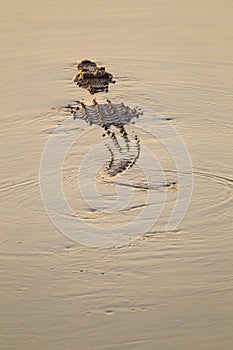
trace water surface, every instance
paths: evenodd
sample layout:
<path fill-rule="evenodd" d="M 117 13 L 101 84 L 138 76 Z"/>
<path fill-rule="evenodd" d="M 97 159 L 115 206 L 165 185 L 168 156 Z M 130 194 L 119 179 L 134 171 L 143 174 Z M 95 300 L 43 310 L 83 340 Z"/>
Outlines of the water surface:
<path fill-rule="evenodd" d="M 127 1 L 109 2 L 51 1 L 35 3 L 25 0 L 20 2 L 13 0 L 3 4 L 1 11 L 1 105 L 1 214 L 1 333 L 0 344 L 3 349 L 132 349 L 193 349 L 197 350 L 232 349 L 232 202 L 233 198 L 232 155 L 232 67 L 232 5 L 230 1 Z M 143 237 L 121 248 L 101 249 L 80 245 L 68 239 L 50 222 L 43 207 L 39 187 L 39 169 L 42 152 L 53 131 L 70 116 L 62 111 L 61 107 L 77 98 L 87 98 L 88 94 L 72 84 L 71 80 L 75 71 L 74 62 L 87 57 L 105 66 L 117 78 L 117 84 L 110 86 L 110 97 L 117 100 L 125 100 L 152 110 L 173 120 L 163 122 L 172 125 L 181 135 L 189 151 L 193 166 L 194 184 L 192 200 L 185 218 L 174 232 L 166 232 L 165 227 L 167 216 L 176 196 L 176 191 L 166 191 L 166 210 L 151 230 Z M 76 188 L 76 172 L 79 153 L 77 144 L 69 154 L 64 165 L 64 186 L 75 213 L 100 225 L 102 217 L 83 207 L 81 215 Z M 140 140 L 153 149 L 170 180 L 177 177 L 173 163 L 158 142 L 153 142 L 143 133 Z M 139 207 L 114 215 L 114 225 L 128 220 L 139 211 L 144 192 L 140 197 L 136 191 L 133 204 Z M 146 116 L 140 122 L 145 126 L 153 121 Z M 93 132 L 92 136 L 97 144 L 101 138 L 101 130 L 99 135 Z M 84 139 L 82 145 L 83 152 L 89 148 L 88 142 Z M 105 186 L 99 185 L 107 197 L 109 193 Z M 165 191 L 158 191 L 158 204 Z M 112 226 L 113 221 L 109 218 L 108 224 Z"/>

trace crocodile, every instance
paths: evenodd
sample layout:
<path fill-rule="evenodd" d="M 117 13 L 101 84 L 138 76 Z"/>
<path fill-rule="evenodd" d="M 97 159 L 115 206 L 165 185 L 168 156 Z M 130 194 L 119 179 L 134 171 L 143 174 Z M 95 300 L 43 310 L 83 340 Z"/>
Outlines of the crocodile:
<path fill-rule="evenodd" d="M 78 101 L 67 106 L 66 106 L 72 115 L 74 119 L 83 119 L 90 125 L 94 124 L 103 128 L 103 132 L 102 136 L 106 139 L 105 144 L 110 154 L 110 160 L 106 163 L 105 172 L 110 176 L 115 176 L 132 167 L 136 162 L 140 154 L 140 140 L 137 135 L 129 135 L 126 129 L 126 125 L 132 123 L 132 118 L 138 118 L 144 113 L 138 108 L 131 108 L 123 103 L 112 103 L 110 99 L 106 99 L 105 103 L 99 103 L 94 98 L 91 104 Z M 79 63 L 76 66 L 79 72 L 73 79 L 73 80 L 78 86 L 86 89 L 92 94 L 105 91 L 108 92 L 108 87 L 109 83 L 115 83 L 112 74 L 106 72 L 104 67 L 98 67 L 96 63 L 89 60 L 84 60 Z"/>
<path fill-rule="evenodd" d="M 115 83 L 115 79 L 114 81 L 112 74 L 106 72 L 105 67 L 98 67 L 96 63 L 89 60 L 84 60 L 79 63 L 75 65 L 78 69 L 78 73 L 74 76 L 73 80 L 78 86 L 88 90 L 91 94 L 94 94 L 98 92 L 104 92 L 102 91 L 108 92 L 109 84 L 110 83 Z"/>

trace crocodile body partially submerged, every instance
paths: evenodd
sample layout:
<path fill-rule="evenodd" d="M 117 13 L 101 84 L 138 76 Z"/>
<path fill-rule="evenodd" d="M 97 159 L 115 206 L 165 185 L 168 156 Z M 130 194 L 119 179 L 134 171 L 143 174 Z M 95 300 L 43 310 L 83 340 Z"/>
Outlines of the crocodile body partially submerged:
<path fill-rule="evenodd" d="M 94 99 L 91 105 L 85 104 L 81 102 L 78 102 L 69 106 L 69 107 L 74 119 L 83 119 L 90 125 L 94 124 L 103 127 L 103 136 L 106 140 L 105 144 L 110 153 L 110 160 L 105 169 L 109 176 L 114 176 L 132 167 L 138 158 L 140 153 L 140 141 L 137 135 L 130 137 L 126 130 L 125 126 L 131 122 L 133 118 L 138 118 L 142 113 L 141 111 L 135 108 L 133 109 L 127 106 L 123 103 L 112 103 L 108 98 L 105 103 L 99 103 Z"/>
<path fill-rule="evenodd" d="M 89 60 L 84 60 L 75 66 L 78 68 L 78 73 L 74 76 L 73 80 L 78 86 L 86 89 L 92 94 L 103 91 L 108 92 L 109 83 L 116 83 L 114 82 L 112 74 L 106 72 L 105 67 L 98 67 L 95 62 L 93 62 Z"/>
<path fill-rule="evenodd" d="M 103 136 L 106 140 L 105 144 L 110 154 L 110 159 L 106 166 L 105 171 L 109 176 L 115 176 L 132 167 L 138 158 L 140 153 L 140 141 L 137 135 L 130 136 L 127 132 L 125 126 L 131 123 L 133 118 L 138 118 L 143 113 L 138 109 L 129 107 L 122 103 L 113 103 L 107 98 L 105 103 L 98 103 L 94 98 L 91 105 L 86 104 L 82 102 L 77 102 L 67 106 L 67 107 L 72 114 L 74 119 L 83 119 L 90 125 L 94 124 L 103 127 Z M 104 67 L 97 67 L 96 63 L 88 60 L 84 60 L 79 63 L 76 66 L 79 72 L 73 79 L 73 80 L 78 86 L 86 89 L 92 94 L 105 91 L 108 92 L 108 87 L 109 83 L 115 83 L 112 74 L 106 72 Z"/>

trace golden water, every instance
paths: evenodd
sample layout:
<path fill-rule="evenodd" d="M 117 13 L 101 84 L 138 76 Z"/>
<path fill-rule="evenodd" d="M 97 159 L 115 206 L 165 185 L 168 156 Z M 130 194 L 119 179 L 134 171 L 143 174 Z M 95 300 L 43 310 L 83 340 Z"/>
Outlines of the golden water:
<path fill-rule="evenodd" d="M 233 75 L 232 22 L 233 5 L 231 1 L 168 0 L 124 1 L 42 1 L 13 0 L 2 3 L 0 24 L 1 40 L 0 107 L 1 115 L 1 243 L 0 264 L 1 282 L 1 330 L 0 349 L 44 350 L 49 349 L 102 349 L 227 350 L 232 348 L 232 294 L 233 232 L 232 213 L 233 191 L 232 160 L 233 131 L 232 102 Z M 69 116 L 60 112 L 60 107 L 80 96 L 87 97 L 87 93 L 80 90 L 70 82 L 75 71 L 74 62 L 86 57 L 106 66 L 117 79 L 116 85 L 110 87 L 110 96 L 144 106 L 173 119 L 169 122 L 179 132 L 188 148 L 193 165 L 194 187 L 190 206 L 185 217 L 175 232 L 166 232 L 163 227 L 166 216 L 144 237 L 118 249 L 100 249 L 78 244 L 68 239 L 49 221 L 42 203 L 39 187 L 39 169 L 43 149 L 53 130 Z M 64 165 L 64 181 L 68 197 L 73 205 L 77 205 L 74 189 L 76 173 L 72 158 L 78 148 L 74 149 L 69 156 L 70 163 Z M 115 218 L 114 226 L 134 215 L 133 210 L 128 213 L 121 213 Z M 168 191 L 168 205 L 174 202 L 174 191 Z M 159 146 L 155 143 L 150 145 L 159 159 Z M 161 160 L 172 170 L 171 165 L 161 151 Z M 102 218 L 97 216 L 95 220 L 100 226 Z M 93 213 L 84 212 L 92 221 Z M 143 125 L 152 121 L 141 118 Z M 89 146 L 84 139 L 83 151 Z"/>

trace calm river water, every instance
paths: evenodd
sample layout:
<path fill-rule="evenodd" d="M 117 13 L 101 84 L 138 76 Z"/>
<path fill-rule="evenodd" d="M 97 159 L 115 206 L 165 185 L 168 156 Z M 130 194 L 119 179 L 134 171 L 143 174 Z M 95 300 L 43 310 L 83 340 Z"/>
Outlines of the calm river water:
<path fill-rule="evenodd" d="M 108 1 L 104 0 L 84 2 L 77 0 L 20 1 L 12 0 L 1 5 L 1 69 L 0 73 L 1 153 L 2 162 L 0 179 L 1 205 L 0 258 L 1 287 L 0 294 L 1 326 L 0 347 L 5 350 L 92 349 L 173 350 L 230 350 L 232 346 L 233 308 L 233 234 L 232 206 L 233 202 L 232 147 L 233 143 L 233 51 L 232 40 L 233 2 L 226 0 L 182 0 Z M 113 213 L 104 213 L 104 202 L 100 200 L 94 212 L 87 204 L 92 195 L 88 192 L 89 182 L 85 180 L 92 163 L 84 163 L 82 180 L 83 194 L 78 193 L 77 173 L 83 156 L 101 142 L 101 128 L 91 128 L 79 120 L 66 125 L 72 118 L 62 107 L 78 98 L 90 99 L 90 95 L 73 84 L 72 78 L 76 71 L 74 63 L 86 58 L 96 61 L 113 74 L 117 81 L 115 85 L 111 85 L 107 97 L 115 101 L 125 101 L 141 107 L 146 113 L 134 124 L 129 126 L 129 133 L 138 132 L 143 149 L 137 165 L 130 170 L 133 194 L 129 205 Z M 79 232 L 80 242 L 71 241 L 49 220 L 41 198 L 39 177 L 41 160 L 45 145 L 52 137 L 54 130 L 58 130 L 57 136 L 67 134 L 76 129 L 83 132 L 82 137 L 67 154 L 63 167 L 64 190 L 72 210 L 72 215 L 63 210 L 57 212 L 61 221 Z M 126 244 L 101 248 L 102 242 L 89 240 L 86 244 L 82 244 L 90 232 L 83 223 L 88 222 L 92 230 L 103 227 L 111 241 L 111 234 L 137 217 L 142 209 L 147 207 L 162 212 L 143 236 L 134 241 L 135 225 L 126 236 Z M 181 190 L 184 195 L 182 209 L 178 208 L 174 221 L 188 207 L 186 214 L 174 231 L 167 230 L 166 224 Z M 152 181 L 153 203 L 144 207 L 147 192 L 142 186 L 144 179 L 143 171 L 152 171 L 154 177 Z M 115 183 L 96 182 L 98 189 L 109 201 L 117 199 Z M 126 178 L 122 174 L 117 179 L 124 204 L 129 195 Z M 138 229 L 146 228 L 154 213 L 146 211 L 137 224 Z M 177 142 L 173 135 L 178 135 L 187 150 L 177 154 Z M 181 184 L 173 154 L 181 165 L 181 173 L 186 174 Z M 165 181 L 178 181 L 175 188 L 159 186 Z M 191 159 L 192 172 L 187 172 L 186 157 Z M 147 150 L 153 154 L 155 166 L 151 163 Z M 97 149 L 88 159 L 96 160 Z M 155 137 L 160 130 L 162 137 Z"/>

